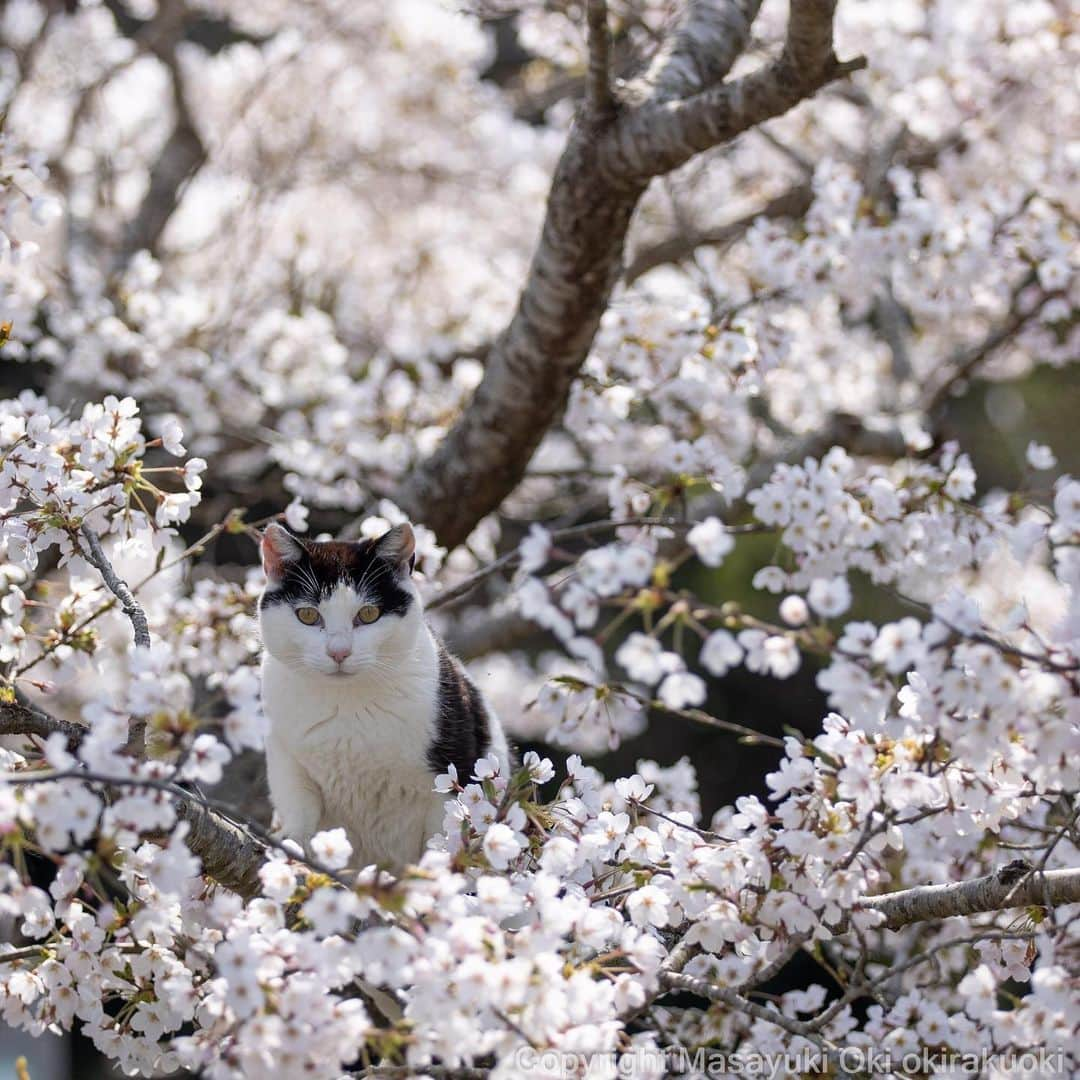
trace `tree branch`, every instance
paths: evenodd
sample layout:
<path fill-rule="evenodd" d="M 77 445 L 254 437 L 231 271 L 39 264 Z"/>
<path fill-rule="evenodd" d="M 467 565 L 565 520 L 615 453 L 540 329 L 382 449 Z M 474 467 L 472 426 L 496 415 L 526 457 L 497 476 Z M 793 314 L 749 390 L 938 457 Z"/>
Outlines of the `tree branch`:
<path fill-rule="evenodd" d="M 144 249 L 155 251 L 160 237 L 178 204 L 183 186 L 206 161 L 207 152 L 198 133 L 188 104 L 183 75 L 176 56 L 177 47 L 186 35 L 188 16 L 185 0 L 169 0 L 162 4 L 156 17 L 140 30 L 136 39 L 141 49 L 154 54 L 166 68 L 169 74 L 175 118 L 173 127 L 150 173 L 148 188 L 134 217 L 128 224 L 117 258 L 118 265 L 122 265 L 133 254 Z"/>
<path fill-rule="evenodd" d="M 724 245 L 740 237 L 759 217 L 776 218 L 786 217 L 801 218 L 812 205 L 812 164 L 774 138 L 767 127 L 760 127 L 754 132 L 793 160 L 806 177 L 772 199 L 758 210 L 718 226 L 681 229 L 664 238 L 635 250 L 632 258 L 624 273 L 624 283 L 628 285 L 656 266 L 679 262 L 701 247 Z M 902 126 L 898 133 L 863 163 L 864 189 L 874 198 L 880 197 L 885 174 L 893 164 L 899 163 L 913 169 L 930 166 L 946 151 L 955 148 L 962 139 L 957 131 L 933 142 L 918 140 Z M 890 326 L 888 342 L 896 357 L 900 343 Z M 886 318 L 903 318 L 903 313 L 891 309 Z M 898 355 L 896 367 L 904 369 L 905 356 Z M 893 300 L 892 308 L 898 307 Z"/>
<path fill-rule="evenodd" d="M 17 701 L 0 702 L 0 736 L 19 735 L 29 735 L 44 739 L 55 733 L 60 733 L 66 737 L 69 749 L 76 747 L 85 733 L 85 729 L 80 725 L 56 718 L 29 704 Z"/>
<path fill-rule="evenodd" d="M 407 477 L 395 501 L 414 518 L 433 528 L 441 543 L 451 548 L 463 542 L 481 518 L 493 511 L 519 482 L 544 434 L 563 412 L 573 380 L 584 362 L 621 269 L 623 245 L 633 210 L 646 185 L 644 181 L 616 185 L 602 176 L 598 167 L 596 130 L 579 122 L 572 131 L 552 183 L 543 230 L 514 317 L 493 348 L 476 393 L 438 448 Z"/>
<path fill-rule="evenodd" d="M 259 893 L 261 887 L 258 871 L 267 860 L 268 852 L 266 846 L 243 829 L 222 815 L 194 800 L 181 799 L 175 804 L 178 817 L 189 824 L 189 831 L 185 841 L 190 851 L 199 858 L 205 874 L 245 899 L 251 899 Z"/>
<path fill-rule="evenodd" d="M 583 523 L 552 531 L 549 535 L 553 543 L 586 538 L 605 532 L 611 532 L 623 528 L 643 528 L 648 527 L 665 528 L 684 532 L 694 526 L 695 522 L 665 517 L 638 517 L 621 519 L 606 519 Z M 514 547 L 484 566 L 466 579 L 436 595 L 425 604 L 425 610 L 434 610 L 460 599 L 497 572 L 515 565 L 521 560 L 520 547 Z M 726 527 L 726 531 L 735 534 L 762 531 L 756 524 Z"/>
<path fill-rule="evenodd" d="M 1030 906 L 1058 906 L 1080 902 L 1080 867 L 1043 871 L 1020 859 L 989 875 L 966 882 L 922 886 L 855 901 L 856 911 L 881 911 L 886 929 L 898 930 L 915 923 Z M 189 823 L 188 848 L 201 859 L 205 874 L 247 899 L 259 892 L 258 869 L 267 858 L 268 846 L 196 796 L 162 782 L 126 777 L 122 782 L 164 790 L 176 800 L 177 816 Z M 0 704 L 0 735 L 63 733 L 76 745 L 86 732 L 78 726 L 61 721 L 39 710 L 11 703 Z M 672 951 L 682 964 L 690 957 L 682 943 Z M 850 924 L 845 920 L 830 929 L 843 934 Z M 51 776 L 25 778 L 34 782 L 50 782 Z M 57 779 L 80 779 L 79 774 L 64 774 Z M 89 775 L 85 779 L 108 783 L 108 779 Z M 667 976 L 676 974 L 674 965 L 668 965 Z"/>
<path fill-rule="evenodd" d="M 460 617 L 444 631 L 443 636 L 450 651 L 464 661 L 474 660 L 496 651 L 510 651 L 524 644 L 537 633 L 537 626 L 515 610 L 499 610 L 492 614 L 479 615 L 476 608 L 471 608 L 467 617 Z"/>
<path fill-rule="evenodd" d="M 119 578 L 104 552 L 98 535 L 84 524 L 80 531 L 89 549 L 88 553 L 84 552 L 88 560 L 100 573 L 106 585 L 119 601 L 125 614 L 132 623 L 135 644 L 139 647 L 150 647 L 151 641 L 147 618 L 144 611 L 138 603 L 126 582 Z"/>
<path fill-rule="evenodd" d="M 1040 872 L 1024 861 L 1016 861 L 987 876 L 972 881 L 919 887 L 857 901 L 858 910 L 877 910 L 886 916 L 885 927 L 896 931 L 916 923 L 1036 905 L 1060 905 L 1080 902 L 1080 868 Z M 672 959 L 678 954 L 678 962 L 666 964 L 660 976 L 661 988 L 690 992 L 815 1042 L 824 1051 L 836 1049 L 820 1036 L 821 1031 L 848 1003 L 871 992 L 875 986 L 920 963 L 939 950 L 996 938 L 1026 937 L 1030 934 L 1006 934 L 993 930 L 942 944 L 907 961 L 871 983 L 861 982 L 815 1017 L 802 1021 L 751 1000 L 741 992 L 775 975 L 808 938 L 797 935 L 779 958 L 739 989 L 718 986 L 701 977 L 683 974 L 688 956 L 673 950 Z M 847 924 L 832 928 L 839 933 L 847 929 Z M 690 946 L 690 956 L 698 947 Z"/>
<path fill-rule="evenodd" d="M 588 59 L 587 80 L 589 110 L 595 119 L 603 120 L 610 117 L 614 111 L 615 105 L 610 79 L 610 49 L 611 45 L 608 20 L 607 0 L 587 0 Z"/>
<path fill-rule="evenodd" d="M 698 154 L 731 140 L 764 121 L 780 116 L 831 82 L 866 66 L 863 57 L 842 63 L 831 56 L 827 61 L 802 68 L 786 48 L 778 59 L 734 81 L 724 83 L 683 100 L 647 105 L 625 116 L 608 137 L 601 151 L 602 168 L 626 179 L 647 179 L 673 171 Z"/>
<path fill-rule="evenodd" d="M 914 923 L 1031 906 L 1057 906 L 1080 902 L 1080 867 L 1039 872 L 1020 859 L 989 875 L 969 881 L 917 887 L 858 901 L 857 909 L 878 911 L 885 916 L 884 927 L 896 931 Z"/>
<path fill-rule="evenodd" d="M 752 23 L 761 5 L 761 0 L 689 0 L 644 74 L 627 86 L 628 99 L 637 103 L 648 101 L 659 103 L 699 92 L 718 82 L 726 76 L 746 45 Z"/>
<path fill-rule="evenodd" d="M 675 972 L 666 972 L 660 976 L 662 984 L 668 989 L 690 992 L 713 1002 L 726 1005 L 735 1010 L 774 1025 L 794 1035 L 809 1039 L 825 1051 L 834 1049 L 822 1037 L 812 1021 L 802 1021 L 785 1015 L 778 1010 L 754 1002 L 731 989 L 718 986 L 701 977 Z"/>
<path fill-rule="evenodd" d="M 792 186 L 758 209 L 722 225 L 696 230 L 683 230 L 635 251 L 623 274 L 623 282 L 629 286 L 646 273 L 659 266 L 680 261 L 702 246 L 724 245 L 739 238 L 758 218 L 801 217 L 806 213 L 812 203 L 812 189 L 809 183 L 800 183 Z"/>
<path fill-rule="evenodd" d="M 1027 312 L 1021 312 L 1017 306 L 1019 295 L 1037 279 L 1032 271 L 1013 289 L 1013 302 L 1009 312 L 1001 322 L 990 329 L 980 341 L 959 350 L 943 365 L 944 375 L 939 382 L 927 391 L 920 406 L 924 412 L 932 413 L 944 403 L 955 388 L 972 376 L 988 357 L 1009 341 L 1032 320 L 1037 317 L 1047 297 Z"/>

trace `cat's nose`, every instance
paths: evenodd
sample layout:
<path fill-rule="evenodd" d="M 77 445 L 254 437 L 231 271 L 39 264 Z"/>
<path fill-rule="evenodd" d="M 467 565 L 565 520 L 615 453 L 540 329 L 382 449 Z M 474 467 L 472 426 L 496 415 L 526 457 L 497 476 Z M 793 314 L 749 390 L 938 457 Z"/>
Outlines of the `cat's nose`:
<path fill-rule="evenodd" d="M 336 663 L 340 664 L 351 655 L 352 651 L 351 645 L 341 645 L 337 646 L 327 646 L 327 653 Z"/>

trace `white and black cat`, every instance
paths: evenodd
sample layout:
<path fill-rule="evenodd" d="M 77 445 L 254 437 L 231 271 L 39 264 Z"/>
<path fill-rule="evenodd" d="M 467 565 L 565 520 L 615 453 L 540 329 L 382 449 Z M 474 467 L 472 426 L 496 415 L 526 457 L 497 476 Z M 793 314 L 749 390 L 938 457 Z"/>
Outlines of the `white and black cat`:
<path fill-rule="evenodd" d="M 442 829 L 446 796 L 433 792 L 433 778 L 453 763 L 462 782 L 467 782 L 479 757 L 493 752 L 506 771 L 510 756 L 502 728 L 461 666 L 428 627 L 411 577 L 415 542 L 410 525 L 397 525 L 379 539 L 354 543 L 303 541 L 275 523 L 264 532 L 260 552 L 268 584 L 258 604 L 263 645 L 262 700 L 269 722 L 267 761 L 271 798 L 286 834 L 305 844 L 317 831 L 343 826 L 353 849 L 355 867 L 376 863 L 397 870 L 419 858 L 429 837 Z"/>

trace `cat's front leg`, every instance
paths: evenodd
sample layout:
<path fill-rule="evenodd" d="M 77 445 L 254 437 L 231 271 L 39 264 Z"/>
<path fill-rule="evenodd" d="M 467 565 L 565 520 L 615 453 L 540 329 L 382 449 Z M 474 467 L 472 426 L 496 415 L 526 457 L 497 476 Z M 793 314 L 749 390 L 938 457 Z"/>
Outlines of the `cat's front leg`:
<path fill-rule="evenodd" d="M 271 734 L 267 741 L 266 750 L 267 770 L 272 804 L 279 818 L 284 834 L 302 844 L 307 851 L 310 838 L 318 831 L 323 811 L 322 793 L 312 778 L 283 744 Z"/>

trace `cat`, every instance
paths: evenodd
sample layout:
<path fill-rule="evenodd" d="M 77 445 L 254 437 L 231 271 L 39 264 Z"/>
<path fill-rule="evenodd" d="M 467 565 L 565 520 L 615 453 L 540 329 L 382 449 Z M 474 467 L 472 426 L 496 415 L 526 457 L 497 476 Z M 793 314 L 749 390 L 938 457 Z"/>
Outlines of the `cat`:
<path fill-rule="evenodd" d="M 352 866 L 378 865 L 396 872 L 419 859 L 430 837 L 443 829 L 446 795 L 434 792 L 434 778 L 454 764 L 460 782 L 468 783 L 478 757 L 494 754 L 506 776 L 511 764 L 510 749 L 500 724 L 459 662 L 429 628 L 413 581 L 415 538 L 410 524 L 399 524 L 377 539 L 353 543 L 301 540 L 276 522 L 265 529 L 260 548 L 266 584 L 258 605 L 263 648 L 261 701 L 269 722 L 266 755 L 271 800 L 286 836 L 306 846 L 316 832 L 342 826 L 353 849 Z"/>

